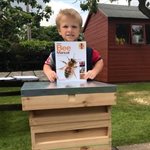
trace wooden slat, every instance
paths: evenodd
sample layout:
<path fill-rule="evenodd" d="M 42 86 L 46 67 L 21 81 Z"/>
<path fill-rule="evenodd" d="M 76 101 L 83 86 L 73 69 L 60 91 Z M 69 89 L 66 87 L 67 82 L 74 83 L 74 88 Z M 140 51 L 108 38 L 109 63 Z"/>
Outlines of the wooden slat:
<path fill-rule="evenodd" d="M 101 121 L 86 121 L 88 122 L 84 121 L 78 122 L 62 123 L 51 124 L 39 126 L 31 126 L 31 130 L 36 133 L 50 132 L 59 131 L 75 130 L 84 129 L 95 128 L 108 127 L 110 122 L 110 120 L 103 120 Z"/>
<path fill-rule="evenodd" d="M 57 102 L 58 103 L 57 101 L 59 101 L 61 106 L 62 102 L 67 101 L 68 97 L 67 95 L 57 95 L 55 96 L 46 96 L 30 97 L 24 97 L 20 98 L 22 99 L 22 109 L 25 110 L 34 110 L 47 109 L 52 108 L 57 108 L 58 106 L 56 107 Z"/>
<path fill-rule="evenodd" d="M 107 135 L 107 129 L 103 128 L 99 129 L 93 129 L 77 131 L 58 132 L 54 133 L 50 133 L 36 134 L 35 139 L 35 143 L 34 147 L 38 147 L 39 149 L 39 145 L 43 145 L 41 146 L 46 147 L 48 143 L 49 144 L 48 149 L 51 149 L 51 145 L 56 144 L 58 143 L 58 148 L 64 148 L 63 146 L 59 145 L 59 143 L 61 144 L 65 144 L 62 142 L 68 142 L 70 142 L 75 141 L 79 143 L 72 143 L 71 147 L 76 147 L 78 144 L 83 144 L 81 145 L 80 145 L 82 148 L 86 146 L 86 147 L 97 146 L 97 143 L 93 142 L 92 145 L 89 145 L 89 140 L 85 145 L 79 141 L 82 141 L 84 139 L 86 140 L 90 138 L 90 139 L 94 138 L 101 137 L 101 140 L 105 140 L 103 139 L 107 138 L 109 139 Z M 110 142 L 107 142 L 105 146 L 108 145 L 110 146 Z M 68 148 L 70 149 L 70 147 L 69 147 L 70 144 L 68 143 L 69 144 L 69 145 L 66 145 L 67 147 Z M 99 143 L 101 142 L 100 140 Z M 102 142 L 101 144 L 103 145 Z"/>
<path fill-rule="evenodd" d="M 98 128 L 94 129 L 82 130 L 66 131 L 62 132 L 57 132 L 43 133 L 35 134 L 36 143 L 39 143 L 47 141 L 47 142 L 50 141 L 52 142 L 53 141 L 63 140 L 72 139 L 84 138 L 91 137 L 104 136 L 108 136 L 107 133 L 107 128 Z"/>
<path fill-rule="evenodd" d="M 115 93 L 95 93 L 93 94 L 77 94 L 73 96 L 71 95 L 60 95 L 50 96 L 26 97 L 22 97 L 22 100 L 23 110 L 27 111 L 28 110 L 37 110 L 46 109 L 63 108 L 80 107 L 98 106 L 112 105 L 116 104 L 115 99 Z"/>
<path fill-rule="evenodd" d="M 64 109 L 58 110 L 60 109 L 52 110 L 48 110 L 34 111 L 30 112 L 30 116 L 29 118 L 30 124 L 31 126 L 36 125 L 52 124 L 59 123 L 66 123 L 75 122 L 84 121 L 105 120 L 110 119 L 110 111 L 108 114 L 107 108 L 103 106 L 99 107 L 93 107 L 92 109 L 87 107 L 88 108 L 78 108 Z"/>
<path fill-rule="evenodd" d="M 104 144 L 107 148 L 112 146 L 110 146 L 110 144 L 111 140 L 106 136 L 98 136 L 96 137 L 91 137 L 83 138 L 73 139 L 63 140 L 55 141 L 49 142 L 51 141 L 46 142 L 42 142 L 37 144 L 34 148 L 35 149 L 46 150 L 67 148 L 68 149 L 77 147 L 76 148 L 90 147 L 89 148 L 91 147 L 98 146 L 104 146 Z M 98 149 L 101 150 L 103 149 Z"/>
<path fill-rule="evenodd" d="M 31 129 L 30 127 L 31 133 L 31 140 L 32 146 L 32 150 L 36 147 L 37 147 L 35 141 L 35 135 L 36 135 Z M 38 148 L 38 150 L 39 150 L 39 149 Z"/>
<path fill-rule="evenodd" d="M 112 135 L 112 129 L 111 116 L 111 106 L 109 106 L 107 107 L 108 111 L 108 114 L 110 114 L 110 121 L 108 125 L 108 135 L 110 139 Z"/>
<path fill-rule="evenodd" d="M 94 146 L 92 145 L 92 146 L 82 146 L 82 147 L 69 148 L 69 150 L 112 150 L 109 145 L 95 145 Z M 52 150 L 52 149 L 50 149 L 49 147 L 48 148 L 42 148 L 40 150 Z M 33 147 L 32 150 L 39 150 L 38 148 L 37 149 L 36 148 L 34 149 Z M 68 150 L 68 148 L 64 148 L 63 150 Z M 60 148 L 61 149 L 61 148 Z M 54 150 L 54 149 L 53 150 Z"/>

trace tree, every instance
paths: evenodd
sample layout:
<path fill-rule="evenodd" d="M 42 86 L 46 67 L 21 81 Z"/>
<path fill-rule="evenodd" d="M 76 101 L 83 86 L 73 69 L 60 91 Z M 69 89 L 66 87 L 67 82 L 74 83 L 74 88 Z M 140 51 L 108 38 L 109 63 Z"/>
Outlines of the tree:
<path fill-rule="evenodd" d="M 96 12 L 98 8 L 98 2 L 101 0 L 88 0 L 84 1 L 80 0 L 80 6 L 83 11 L 86 11 L 87 10 L 92 13 L 96 13 Z M 78 0 L 75 1 L 77 2 Z"/>
<path fill-rule="evenodd" d="M 32 29 L 32 37 L 35 39 L 49 41 L 62 41 L 62 39 L 57 30 L 57 27 L 55 26 L 47 26 L 49 27 L 44 27 L 36 28 L 36 27 Z"/>
<path fill-rule="evenodd" d="M 17 0 L 17 2 L 20 1 L 18 2 L 23 2 L 26 6 L 26 12 L 29 13 L 30 13 L 30 6 L 38 11 L 35 13 L 32 12 L 33 18 L 32 17 L 32 22 L 28 23 L 27 26 L 27 39 L 30 40 L 31 38 L 31 29 L 33 26 L 40 27 L 40 21 L 44 18 L 42 17 L 46 18 L 47 21 L 50 17 L 50 16 L 52 13 L 51 7 L 47 6 L 46 6 L 44 11 L 40 11 L 42 10 L 42 6 L 39 4 L 38 4 L 37 0 Z M 46 3 L 50 1 L 51 0 L 43 0 L 44 3 Z"/>
<path fill-rule="evenodd" d="M 150 4 L 149 2 L 146 1 L 148 0 L 139 0 L 139 6 L 138 6 L 140 11 L 148 17 L 150 18 L 150 6 L 149 8 Z"/>
<path fill-rule="evenodd" d="M 0 38 L 9 39 L 11 42 L 11 40 L 16 41 L 20 38 L 20 31 L 29 25 L 30 25 L 31 28 L 37 26 L 35 27 L 40 27 L 40 22 L 43 18 L 44 17 L 47 21 L 50 17 L 50 16 L 52 13 L 51 7 L 46 6 L 44 10 L 42 10 L 42 6 L 38 4 L 36 0 L 1 0 L 0 3 Z M 20 6 L 12 6 L 13 2 L 17 2 L 18 3 L 22 2 L 26 5 L 28 6 L 30 5 L 36 11 L 28 12 L 24 11 Z M 48 2 L 51 0 L 43 0 L 43 2 Z"/>
<path fill-rule="evenodd" d="M 3 39 L 7 39 L 11 41 L 18 41 L 21 39 L 26 39 L 28 35 L 24 35 L 26 31 L 27 33 L 27 27 L 29 27 L 32 29 L 31 30 L 35 29 L 40 28 L 40 21 L 45 17 L 47 21 L 50 17 L 52 13 L 52 11 L 51 7 L 45 7 L 44 11 L 42 7 L 37 0 L 1 0 L 0 3 L 0 38 Z M 92 13 L 93 11 L 95 14 L 98 8 L 98 2 L 101 0 L 80 0 L 80 6 L 82 10 L 87 10 Z M 150 14 L 149 3 L 147 0 L 139 0 L 139 10 L 144 13 L 144 14 L 150 18 Z M 14 2 L 18 3 L 23 2 L 27 7 L 27 12 L 24 10 L 19 6 L 12 6 L 13 1 Z M 34 8 L 35 11 L 30 12 L 29 8 L 31 8 L 29 7 Z M 43 0 L 44 3 L 49 2 L 51 1 L 49 0 Z M 131 1 L 132 0 L 128 0 L 129 6 Z M 79 0 L 75 0 L 76 3 Z M 110 1 L 114 1 L 116 0 L 112 0 Z"/>
<path fill-rule="evenodd" d="M 9 1 L 1 1 L 0 4 L 0 13 L 1 11 L 0 18 L 0 37 L 3 39 L 9 39 L 11 41 L 16 41 L 18 40 L 18 36 L 17 35 L 19 31 L 19 29 L 25 22 L 23 21 L 25 21 L 22 16 L 23 14 L 21 13 L 21 9 L 19 8 L 15 8 L 11 7 L 11 5 Z M 17 15 L 17 20 L 16 18 Z"/>

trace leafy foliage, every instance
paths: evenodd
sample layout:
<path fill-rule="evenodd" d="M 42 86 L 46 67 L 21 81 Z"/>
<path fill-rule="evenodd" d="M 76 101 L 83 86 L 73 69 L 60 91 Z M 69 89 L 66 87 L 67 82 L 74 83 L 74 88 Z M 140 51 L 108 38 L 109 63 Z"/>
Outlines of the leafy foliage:
<path fill-rule="evenodd" d="M 52 41 L 62 41 L 62 38 L 59 34 L 57 30 L 57 27 L 55 26 L 47 26 L 49 27 L 44 27 L 36 28 L 36 27 L 32 29 L 32 38 L 35 39 L 41 40 Z"/>
<path fill-rule="evenodd" d="M 44 10 L 41 5 L 38 4 L 37 0 L 6 0 L 1 0 L 0 3 L 0 38 L 7 39 L 8 39 L 11 41 L 17 42 L 19 41 L 21 37 L 20 35 L 22 30 L 23 30 L 29 26 L 32 28 L 33 27 L 40 27 L 40 21 L 44 18 L 46 18 L 47 21 L 49 19 L 51 14 L 52 14 L 52 10 L 51 7 L 47 6 L 46 6 Z M 13 6 L 13 3 L 11 2 L 16 2 L 18 3 L 23 2 L 26 6 L 28 9 L 30 5 L 33 9 L 34 7 L 34 12 L 32 11 L 33 12 L 28 11 L 26 12 L 19 6 Z M 51 0 L 43 0 L 43 2 L 48 2 Z"/>
<path fill-rule="evenodd" d="M 10 51 L 6 50 L 0 51 L 0 71 L 12 71 L 29 70 L 33 70 L 33 69 L 37 70 L 41 70 L 44 62 L 49 55 L 49 54 L 53 47 L 53 42 L 44 41 L 36 40 L 28 40 L 18 43 L 12 43 L 9 45 L 10 44 L 4 41 L 3 43 L 6 45 L 7 43 Z"/>
<path fill-rule="evenodd" d="M 139 10 L 148 17 L 150 18 L 150 9 L 149 5 L 150 3 L 146 0 L 138 0 L 139 2 Z"/>
<path fill-rule="evenodd" d="M 56 26 L 44 27 L 40 27 L 40 22 L 44 17 L 48 21 L 53 12 L 51 7 L 45 6 L 47 7 L 43 8 L 42 7 L 37 0 L 1 0 L 0 3 L 0 40 L 3 41 L 0 45 L 0 50 L 9 49 L 9 44 L 5 44 L 8 42 L 9 43 L 13 42 L 18 43 L 20 41 L 28 39 L 27 32 L 30 27 L 32 34 L 32 38 L 34 39 L 52 41 L 57 41 L 62 40 L 58 33 L 57 32 Z M 96 12 L 98 8 L 98 2 L 101 0 L 80 0 L 80 7 L 85 11 L 87 10 L 91 13 L 96 13 Z M 138 0 L 139 2 L 139 9 L 146 15 L 150 18 L 150 14 L 149 3 L 147 0 Z M 13 3 L 20 4 L 18 3 L 23 3 L 26 5 L 27 11 L 23 10 L 23 9 L 20 5 L 16 6 L 13 5 Z M 50 2 L 50 0 L 43 0 L 43 4 L 44 3 Z M 30 8 L 34 9 L 34 11 L 30 12 Z M 130 4 L 131 0 L 127 0 Z M 110 0 L 112 2 L 117 0 Z M 79 0 L 75 0 L 76 3 Z M 4 45 L 6 45 L 6 48 L 4 48 Z M 6 40 L 5 42 L 2 40 Z"/>
<path fill-rule="evenodd" d="M 84 11 L 88 10 L 88 11 L 92 13 L 96 13 L 98 8 L 98 4 L 99 0 L 87 0 L 85 1 L 79 1 L 81 2 L 80 5 L 81 9 Z"/>
<path fill-rule="evenodd" d="M 28 41 L 29 40 L 20 42 L 20 45 L 22 48 L 23 49 L 27 52 L 28 50 L 28 52 L 35 51 L 35 52 L 38 51 L 50 51 L 51 47 L 53 47 L 53 42 L 42 41 L 38 40 L 32 40 Z"/>
<path fill-rule="evenodd" d="M 10 50 L 11 45 L 9 41 L 4 39 L 0 39 L 0 52 L 6 52 Z"/>

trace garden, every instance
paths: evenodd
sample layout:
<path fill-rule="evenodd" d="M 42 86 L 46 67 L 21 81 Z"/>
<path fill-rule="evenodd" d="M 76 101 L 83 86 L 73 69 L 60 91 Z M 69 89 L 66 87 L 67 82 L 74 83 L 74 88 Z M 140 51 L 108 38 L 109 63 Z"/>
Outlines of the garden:
<path fill-rule="evenodd" d="M 42 68 L 43 63 L 49 54 L 50 50 L 53 46 L 53 41 L 60 41 L 62 40 L 57 31 L 56 26 L 42 27 L 40 26 L 40 22 L 44 16 L 47 21 L 52 13 L 52 9 L 50 7 L 46 7 L 45 10 L 41 10 L 42 8 L 36 1 L 16 0 L 5 1 L 7 0 L 1 0 L 0 27 L 0 72 L 7 71 L 29 70 L 32 69 L 37 70 Z M 128 145 L 133 144 L 150 142 L 150 118 L 149 120 L 150 112 L 150 82 L 142 82 L 140 83 L 135 83 L 117 84 L 116 100 L 117 104 L 112 107 L 112 145 L 115 146 Z M 20 111 L 4 111 L 0 110 L 0 150 L 31 150 L 31 139 L 28 116 L 28 112 Z M 0 87 L 0 105 L 7 104 L 21 104 L 20 87 Z M 36 12 L 26 12 L 19 6 L 13 7 L 11 2 L 25 2 L 33 8 L 37 10 Z M 20 94 L 16 95 L 7 96 L 2 93 L 9 92 L 13 92 L 13 91 Z M 139 7 L 143 8 L 141 4 L 142 3 L 146 4 L 146 1 L 141 1 Z M 90 8 L 82 4 L 81 6 L 84 6 L 84 11 Z M 29 36 L 28 31 L 32 32 L 32 35 Z M 51 0 L 46 0 L 42 2 L 48 2 Z M 90 6 L 96 6 L 88 3 Z M 148 16 L 150 14 L 148 9 Z M 90 10 L 94 9 L 96 11 L 94 7 Z M 90 1 L 93 2 L 98 2 L 96 1 Z"/>
<path fill-rule="evenodd" d="M 130 145 L 130 144 L 145 143 L 150 141 L 150 127 L 149 129 L 150 123 L 150 118 L 149 120 L 150 112 L 150 83 L 142 82 L 144 83 L 135 83 L 117 84 L 117 90 L 116 94 L 117 98 L 117 105 L 112 106 L 112 142 L 113 146 Z M 31 141 L 29 124 L 28 119 L 28 113 L 21 111 L 0 111 L 0 148 L 2 150 L 31 150 Z M 21 95 L 15 96 L 0 96 L 0 104 L 21 103 Z M 4 87 L 0 89 L 1 93 L 3 92 L 16 91 L 20 91 L 19 87 Z"/>

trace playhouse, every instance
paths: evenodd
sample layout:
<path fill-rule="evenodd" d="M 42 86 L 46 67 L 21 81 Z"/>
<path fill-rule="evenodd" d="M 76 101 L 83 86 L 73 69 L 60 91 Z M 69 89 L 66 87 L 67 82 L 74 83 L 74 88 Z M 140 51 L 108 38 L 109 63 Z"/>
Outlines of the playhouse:
<path fill-rule="evenodd" d="M 104 68 L 102 73 L 97 76 L 98 81 L 117 83 L 115 82 L 133 82 L 150 81 L 150 19 L 143 14 L 143 13 L 138 10 L 138 7 L 132 6 L 111 5 L 109 4 L 99 4 L 99 8 L 96 14 L 89 13 L 83 29 L 84 36 L 89 46 L 99 50 L 104 60 Z"/>

